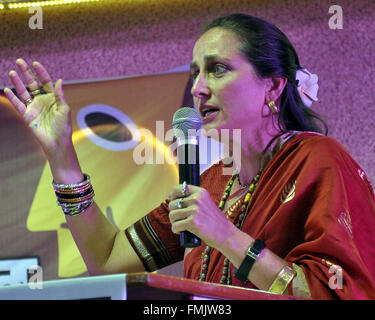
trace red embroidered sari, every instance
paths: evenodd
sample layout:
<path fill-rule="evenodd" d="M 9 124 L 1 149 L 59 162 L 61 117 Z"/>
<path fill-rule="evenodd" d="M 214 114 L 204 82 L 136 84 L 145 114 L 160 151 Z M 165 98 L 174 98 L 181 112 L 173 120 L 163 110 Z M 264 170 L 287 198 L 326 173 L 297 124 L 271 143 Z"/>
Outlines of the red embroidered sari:
<path fill-rule="evenodd" d="M 375 228 L 375 197 L 372 187 L 363 171 L 342 145 L 331 138 L 311 133 L 302 133 L 289 141 L 274 155 L 265 168 L 251 200 L 249 213 L 241 229 L 253 237 L 263 240 L 271 251 L 299 270 L 299 281 L 293 280 L 286 293 L 298 296 L 307 291 L 313 299 L 375 299 L 375 239 L 373 235 Z M 179 245 L 179 236 L 171 233 L 166 202 L 124 232 L 149 271 L 183 259 L 183 250 Z M 218 204 L 226 184 L 230 177 L 222 175 L 223 164 L 219 162 L 201 175 L 201 186 L 209 191 L 214 201 Z M 201 260 L 201 254 L 205 247 L 205 243 L 201 247 L 193 249 L 184 259 L 184 276 L 193 279 L 199 279 Z M 224 257 L 217 249 L 211 249 L 206 281 L 219 283 L 222 275 Z M 233 266 L 231 266 L 232 285 L 255 288 L 251 283 L 244 284 L 234 277 Z"/>

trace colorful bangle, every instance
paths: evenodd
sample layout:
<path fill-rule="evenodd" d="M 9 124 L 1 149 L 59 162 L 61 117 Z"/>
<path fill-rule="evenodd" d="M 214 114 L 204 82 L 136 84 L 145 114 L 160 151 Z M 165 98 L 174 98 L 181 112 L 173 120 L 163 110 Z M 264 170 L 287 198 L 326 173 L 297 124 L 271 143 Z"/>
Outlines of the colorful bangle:
<path fill-rule="evenodd" d="M 58 201 L 57 202 L 58 205 L 61 206 L 62 209 L 65 215 L 74 216 L 80 214 L 90 207 L 93 202 L 93 199 L 95 198 L 91 198 L 91 199 L 77 203 L 62 203 Z"/>
<path fill-rule="evenodd" d="M 55 193 L 58 198 L 67 199 L 73 199 L 83 197 L 92 193 L 93 191 L 92 187 L 90 185 L 90 187 L 83 191 L 84 192 L 80 191 L 75 193 L 65 193 L 55 192 Z"/>
<path fill-rule="evenodd" d="M 58 184 L 53 181 L 52 183 L 54 188 L 57 199 L 57 204 L 62 207 L 63 212 L 67 215 L 74 216 L 79 214 L 85 211 L 93 202 L 95 194 L 91 184 L 89 175 L 83 173 L 84 181 L 76 184 Z"/>
<path fill-rule="evenodd" d="M 86 191 L 91 188 L 91 184 L 89 182 L 88 184 L 82 187 L 71 189 L 62 189 L 54 188 L 56 194 L 57 193 L 67 195 L 71 194 L 87 192 Z"/>
<path fill-rule="evenodd" d="M 80 197 L 69 199 L 57 197 L 57 199 L 59 202 L 66 203 L 77 203 L 82 202 L 94 197 L 94 192 L 91 193 L 83 197 Z"/>
<path fill-rule="evenodd" d="M 297 274 L 295 270 L 286 265 L 281 269 L 276 278 L 275 278 L 268 291 L 272 293 L 279 294 L 283 294 L 287 288 L 289 284 Z"/>
<path fill-rule="evenodd" d="M 261 252 L 266 246 L 266 244 L 262 241 L 258 239 L 251 244 L 248 249 L 245 257 L 239 268 L 235 273 L 235 277 L 239 280 L 243 282 L 248 282 L 248 277 L 253 265 L 258 258 Z"/>
<path fill-rule="evenodd" d="M 76 184 L 58 184 L 53 181 L 52 183 L 55 190 L 56 191 L 68 190 L 72 190 L 77 189 L 84 186 L 88 184 L 90 184 L 90 176 L 86 174 L 83 174 L 84 178 L 85 179 L 81 182 Z"/>

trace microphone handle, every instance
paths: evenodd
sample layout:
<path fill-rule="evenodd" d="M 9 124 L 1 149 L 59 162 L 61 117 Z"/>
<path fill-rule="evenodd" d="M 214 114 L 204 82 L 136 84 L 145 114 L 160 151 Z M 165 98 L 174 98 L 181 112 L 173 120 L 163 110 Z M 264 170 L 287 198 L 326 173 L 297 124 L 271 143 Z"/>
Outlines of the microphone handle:
<path fill-rule="evenodd" d="M 185 180 L 187 184 L 193 185 L 200 186 L 200 177 L 199 154 L 199 149 L 198 145 L 190 144 L 183 144 L 178 147 L 179 165 L 179 183 L 182 184 Z M 192 248 L 201 246 L 201 240 L 192 233 L 188 231 L 184 231 L 180 233 L 180 245 L 185 248 Z"/>

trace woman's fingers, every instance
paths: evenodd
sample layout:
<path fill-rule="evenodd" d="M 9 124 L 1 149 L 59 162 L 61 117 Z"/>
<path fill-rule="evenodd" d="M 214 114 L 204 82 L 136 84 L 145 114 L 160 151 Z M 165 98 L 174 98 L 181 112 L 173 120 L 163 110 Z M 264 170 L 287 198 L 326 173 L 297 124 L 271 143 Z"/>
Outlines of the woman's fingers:
<path fill-rule="evenodd" d="M 44 90 L 48 93 L 53 93 L 54 91 L 54 87 L 51 78 L 49 74 L 45 68 L 42 64 L 36 61 L 34 62 L 33 63 L 33 67 L 37 74 L 37 75 L 41 82 Z"/>
<path fill-rule="evenodd" d="M 195 198 L 190 196 L 191 197 L 183 198 L 178 198 L 169 202 L 168 207 L 170 211 L 175 210 L 186 208 L 196 203 L 196 199 Z"/>
<path fill-rule="evenodd" d="M 190 196 L 186 198 L 179 198 L 175 200 L 169 202 L 169 211 L 170 209 L 169 218 L 172 224 L 173 223 L 186 219 L 198 211 L 197 199 L 193 196 Z"/>
<path fill-rule="evenodd" d="M 25 80 L 30 92 L 40 89 L 41 85 L 40 87 L 39 79 L 43 88 L 46 93 L 53 93 L 54 89 L 52 81 L 50 76 L 47 71 L 41 63 L 34 61 L 32 65 L 35 71 L 36 75 L 34 73 L 27 63 L 23 59 L 19 58 L 16 62 L 17 65 L 21 71 L 23 76 L 24 76 Z"/>
<path fill-rule="evenodd" d="M 179 184 L 174 187 L 168 196 L 168 199 L 171 200 L 178 199 L 176 198 L 186 197 L 193 194 L 194 193 L 201 191 L 201 188 L 193 185 L 181 184 Z"/>
<path fill-rule="evenodd" d="M 25 101 L 31 98 L 30 92 L 33 92 L 41 88 L 39 81 L 40 80 L 43 89 L 46 93 L 50 93 L 54 94 L 56 99 L 59 104 L 66 104 L 62 89 L 62 80 L 54 86 L 50 76 L 44 66 L 40 63 L 36 61 L 33 62 L 33 67 L 35 71 L 36 75 L 34 73 L 27 63 L 22 59 L 18 58 L 16 63 L 20 70 L 26 82 L 26 86 L 20 77 L 19 73 L 13 70 L 9 73 L 9 75 L 19 98 L 25 105 Z M 15 105 L 20 111 L 24 109 L 20 105 L 12 96 L 13 101 L 17 104 Z M 35 97 L 37 94 L 35 92 Z M 28 86 L 29 92 L 27 89 Z"/>
<path fill-rule="evenodd" d="M 31 92 L 32 92 L 40 88 L 38 80 L 26 62 L 22 59 L 18 59 L 17 58 L 16 63 L 20 70 L 26 82 L 27 86 Z"/>
<path fill-rule="evenodd" d="M 4 91 L 4 92 L 6 96 L 15 108 L 19 111 L 22 116 L 24 115 L 26 111 L 26 107 L 24 103 L 21 101 L 19 99 L 9 88 L 5 88 Z"/>
<path fill-rule="evenodd" d="M 22 100 L 20 101 L 25 102 L 26 100 L 31 98 L 30 94 L 27 90 L 23 82 L 16 71 L 12 70 L 9 74 L 11 80 L 16 90 L 18 97 Z"/>
<path fill-rule="evenodd" d="M 194 215 L 196 212 L 198 208 L 196 205 L 190 205 L 187 203 L 183 205 L 183 208 L 179 209 L 178 207 L 176 210 L 176 205 L 173 206 L 173 209 L 170 208 L 169 218 L 172 225 L 172 230 L 174 233 L 178 233 L 185 230 L 191 229 L 191 227 L 195 224 L 191 222 L 194 220 Z"/>
<path fill-rule="evenodd" d="M 54 93 L 57 105 L 59 106 L 61 105 L 65 105 L 67 104 L 65 99 L 62 87 L 62 79 L 58 79 L 55 84 Z"/>

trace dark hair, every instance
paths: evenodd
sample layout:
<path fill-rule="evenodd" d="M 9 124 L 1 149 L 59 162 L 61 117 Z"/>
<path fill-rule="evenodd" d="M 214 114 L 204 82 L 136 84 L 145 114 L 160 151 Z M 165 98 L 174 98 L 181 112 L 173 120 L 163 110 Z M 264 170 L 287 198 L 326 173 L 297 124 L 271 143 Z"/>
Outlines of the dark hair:
<path fill-rule="evenodd" d="M 242 41 L 241 51 L 255 69 L 259 78 L 276 77 L 281 77 L 289 79 L 282 93 L 278 123 L 280 129 L 283 133 L 290 130 L 305 131 L 310 131 L 323 133 L 322 128 L 318 126 L 316 119 L 321 122 L 325 129 L 324 135 L 328 135 L 328 126 L 322 118 L 304 104 L 298 92 L 295 78 L 297 70 L 302 69 L 300 65 L 298 56 L 293 46 L 285 34 L 273 24 L 259 18 L 244 14 L 233 14 L 226 16 L 217 18 L 203 28 L 202 34 L 211 29 L 217 27 L 223 28 L 233 32 Z"/>

